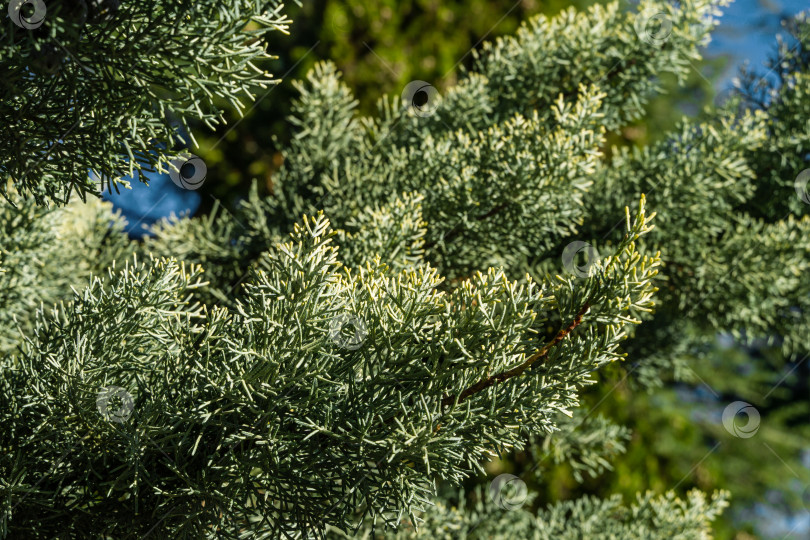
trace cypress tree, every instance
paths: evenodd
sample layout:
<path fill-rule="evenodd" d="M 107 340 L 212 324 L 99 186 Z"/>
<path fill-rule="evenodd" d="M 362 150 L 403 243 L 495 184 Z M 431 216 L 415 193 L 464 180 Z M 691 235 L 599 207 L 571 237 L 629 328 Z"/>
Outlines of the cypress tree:
<path fill-rule="evenodd" d="M 687 119 L 660 142 L 638 150 L 607 149 L 607 135 L 642 117 L 664 74 L 684 78 L 708 38 L 721 4 L 711 0 L 647 1 L 628 12 L 615 3 L 528 20 L 514 35 L 483 45 L 456 86 L 442 95 L 427 82 L 416 80 L 365 117 L 333 64 L 319 63 L 299 88 L 290 123 L 295 130 L 269 198 L 254 193 L 234 212 L 218 209 L 208 217 L 165 220 L 143 241 L 127 239 L 121 217 L 95 197 L 140 170 L 167 170 L 183 188 L 194 189 L 205 166 L 177 148 L 179 132 L 193 119 L 212 125 L 222 120 L 223 102 L 239 109 L 272 79 L 254 64 L 267 56 L 261 40 L 270 31 L 287 31 L 288 22 L 276 1 L 12 2 L 2 38 L 3 111 L 10 127 L 0 134 L 5 182 L 0 210 L 0 449 L 1 534 L 8 537 L 276 537 L 710 538 L 712 522 L 727 504 L 728 492 L 639 493 L 635 501 L 587 496 L 537 508 L 523 478 L 505 473 L 464 495 L 454 491 L 467 479 L 484 475 L 487 461 L 528 446 L 573 469 L 578 479 L 603 473 L 630 437 L 626 428 L 578 407 L 603 371 L 624 361 L 639 392 L 690 375 L 689 358 L 719 331 L 745 341 L 777 338 L 786 362 L 806 355 L 810 282 L 801 278 L 809 262 L 806 152 L 810 138 L 806 18 L 795 21 L 792 45 L 778 64 L 783 83 L 766 91 L 751 77 L 747 92 L 698 119 Z M 731 405 L 725 429 L 743 440 L 735 415 L 754 416 L 752 404 Z"/>

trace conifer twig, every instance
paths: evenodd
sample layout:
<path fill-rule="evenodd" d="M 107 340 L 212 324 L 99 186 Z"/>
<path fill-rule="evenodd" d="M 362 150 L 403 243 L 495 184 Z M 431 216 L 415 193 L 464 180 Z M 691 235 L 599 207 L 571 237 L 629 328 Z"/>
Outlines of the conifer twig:
<path fill-rule="evenodd" d="M 460 404 L 468 398 L 477 393 L 497 383 L 503 382 L 509 379 L 520 375 L 527 369 L 539 360 L 546 358 L 554 346 L 555 346 L 566 337 L 577 327 L 581 324 L 583 317 L 590 308 L 590 301 L 586 301 L 575 317 L 567 327 L 560 329 L 553 339 L 538 351 L 521 364 L 511 369 L 478 381 L 478 382 L 467 388 L 458 396 L 457 403 Z M 447 407 L 456 402 L 456 397 L 451 395 L 446 397 L 442 400 L 442 406 Z"/>

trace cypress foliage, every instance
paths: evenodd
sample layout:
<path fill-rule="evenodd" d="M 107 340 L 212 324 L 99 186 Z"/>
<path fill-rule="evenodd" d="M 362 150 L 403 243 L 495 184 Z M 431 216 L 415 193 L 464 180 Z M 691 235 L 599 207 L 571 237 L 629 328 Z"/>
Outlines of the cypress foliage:
<path fill-rule="evenodd" d="M 204 1 L 32 0 L 11 0 L 0 38 L 0 70 L 3 74 L 3 91 L 0 112 L 8 127 L 0 135 L 1 174 L 12 178 L 19 193 L 33 197 L 38 203 L 67 201 L 72 192 L 83 198 L 87 192 L 97 192 L 99 187 L 88 175 L 89 170 L 102 180 L 101 189 L 117 189 L 117 179 L 145 170 L 168 168 L 167 150 L 176 145 L 178 124 L 187 128 L 191 118 L 212 126 L 222 121 L 222 104 L 244 111 L 244 100 L 252 98 L 257 90 L 275 82 L 256 63 L 268 57 L 261 38 L 270 31 L 286 31 L 289 21 L 282 15 L 280 0 Z M 0 186 L 0 196 L 7 192 Z"/>
<path fill-rule="evenodd" d="M 486 461 L 534 442 L 553 462 L 570 464 L 578 478 L 599 475 L 623 449 L 629 432 L 603 417 L 578 414 L 583 390 L 598 381 L 600 368 L 630 356 L 634 381 L 649 388 L 687 372 L 686 352 L 720 330 L 745 338 L 778 336 L 787 359 L 804 353 L 810 287 L 805 279 L 810 222 L 800 180 L 808 142 L 807 21 L 796 20 L 797 48 L 782 65 L 784 83 L 766 100 L 734 100 L 648 148 L 605 152 L 606 135 L 641 116 L 663 73 L 684 77 L 709 35 L 719 4 L 710 0 L 647 1 L 630 13 L 615 4 L 531 19 L 512 37 L 495 40 L 476 53 L 475 68 L 443 96 L 421 81 L 378 103 L 378 116 L 359 116 L 353 95 L 331 63 L 319 63 L 300 88 L 291 123 L 296 130 L 270 198 L 251 195 L 235 213 L 217 209 L 209 218 L 166 220 L 142 243 L 126 239 L 120 218 L 101 202 L 66 201 L 71 193 L 93 194 L 138 167 L 160 167 L 173 158 L 176 124 L 189 117 L 218 122 L 217 97 L 232 103 L 270 81 L 252 62 L 265 56 L 259 36 L 287 26 L 276 2 L 164 2 L 155 0 L 103 10 L 98 29 L 81 26 L 56 72 L 29 64 L 30 56 L 78 25 L 63 3 L 48 3 L 45 30 L 23 32 L 9 21 L 0 60 L 9 70 L 2 112 L 16 127 L 0 136 L 8 181 L 0 213 L 0 364 L 0 532 L 7 537 L 346 537 L 707 538 L 729 494 L 639 494 L 635 502 L 585 497 L 535 511 L 516 477 L 497 479 L 467 506 L 451 507 L 440 492 L 484 471 Z M 86 178 L 89 168 L 104 180 L 101 188 Z"/>

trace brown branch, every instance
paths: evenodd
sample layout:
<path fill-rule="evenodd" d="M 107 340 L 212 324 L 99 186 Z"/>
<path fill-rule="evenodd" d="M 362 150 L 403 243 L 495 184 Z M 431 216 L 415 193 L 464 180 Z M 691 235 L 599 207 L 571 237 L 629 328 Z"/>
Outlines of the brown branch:
<path fill-rule="evenodd" d="M 458 397 L 457 404 L 461 403 L 471 396 L 497 383 L 503 382 L 509 379 L 520 375 L 535 363 L 540 360 L 545 360 L 553 347 L 555 346 L 573 331 L 577 327 L 581 324 L 583 317 L 590 307 L 590 301 L 586 301 L 571 323 L 566 327 L 560 330 L 551 341 L 521 364 L 511 369 L 481 380 L 464 390 Z M 442 401 L 442 407 L 448 407 L 457 401 L 455 396 L 447 396 Z"/>

